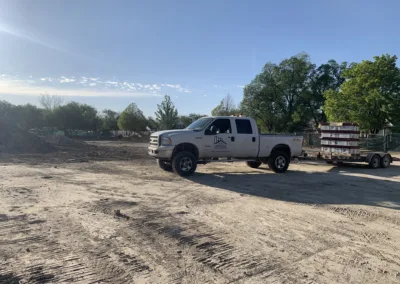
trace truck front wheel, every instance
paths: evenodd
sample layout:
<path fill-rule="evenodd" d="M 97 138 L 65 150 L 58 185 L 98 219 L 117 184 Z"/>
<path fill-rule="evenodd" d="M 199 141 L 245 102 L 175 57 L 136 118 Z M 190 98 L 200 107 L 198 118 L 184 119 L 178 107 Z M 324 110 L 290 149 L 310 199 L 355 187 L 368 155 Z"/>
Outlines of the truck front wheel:
<path fill-rule="evenodd" d="M 172 161 L 172 165 L 173 171 L 177 174 L 181 176 L 188 176 L 194 173 L 197 167 L 197 160 L 195 156 L 191 153 L 186 151 L 181 151 L 183 152 L 179 152 L 173 157 Z"/>
<path fill-rule="evenodd" d="M 247 161 L 246 163 L 248 167 L 253 168 L 257 168 L 262 164 L 261 162 L 251 161 Z"/>
<path fill-rule="evenodd" d="M 171 171 L 172 169 L 172 168 L 171 164 L 166 162 L 166 161 L 158 159 L 157 160 L 157 164 L 162 170 L 167 171 Z"/>
<path fill-rule="evenodd" d="M 270 169 L 276 173 L 283 173 L 288 169 L 289 165 L 289 159 L 288 155 L 284 152 L 280 151 L 273 151 L 271 155 L 268 159 L 268 165 Z"/>

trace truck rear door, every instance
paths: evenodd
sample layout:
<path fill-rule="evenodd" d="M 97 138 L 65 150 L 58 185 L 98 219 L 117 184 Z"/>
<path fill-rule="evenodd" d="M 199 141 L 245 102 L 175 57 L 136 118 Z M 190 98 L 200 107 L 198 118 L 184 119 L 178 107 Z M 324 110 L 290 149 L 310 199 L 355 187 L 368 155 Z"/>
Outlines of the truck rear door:
<path fill-rule="evenodd" d="M 235 118 L 235 126 L 236 130 L 235 139 L 236 146 L 235 153 L 234 157 L 241 158 L 253 158 L 257 157 L 258 153 L 259 145 L 259 139 L 258 130 L 251 123 L 250 119 L 244 118 Z"/>

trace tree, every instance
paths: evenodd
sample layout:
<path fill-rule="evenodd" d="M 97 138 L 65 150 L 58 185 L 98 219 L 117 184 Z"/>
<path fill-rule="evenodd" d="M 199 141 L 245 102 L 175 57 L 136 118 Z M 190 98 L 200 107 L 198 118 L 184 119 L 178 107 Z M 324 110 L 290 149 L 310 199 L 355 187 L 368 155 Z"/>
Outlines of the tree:
<path fill-rule="evenodd" d="M 15 106 L 6 101 L 0 101 L 0 119 L 5 120 L 11 120 L 15 118 L 15 114 L 14 110 Z"/>
<path fill-rule="evenodd" d="M 102 111 L 102 130 L 109 131 L 114 130 L 118 130 L 118 120 L 119 116 L 118 113 L 109 109 L 106 109 Z"/>
<path fill-rule="evenodd" d="M 71 102 L 67 104 L 56 108 L 55 108 L 51 115 L 52 121 L 52 126 L 55 126 L 64 131 L 65 133 L 70 134 L 71 130 L 90 130 L 95 131 L 99 129 L 101 120 L 98 116 L 97 110 L 90 106 L 85 104 L 80 104 L 76 102 Z"/>
<path fill-rule="evenodd" d="M 165 95 L 164 99 L 161 103 L 157 105 L 157 111 L 155 112 L 156 120 L 161 130 L 169 129 L 173 129 L 177 127 L 179 120 L 178 116 L 178 112 L 171 100 L 170 96 L 166 95 Z"/>
<path fill-rule="evenodd" d="M 124 130 L 137 132 L 146 131 L 147 121 L 143 113 L 137 106 L 135 103 L 131 103 L 121 114 L 119 117 L 118 121 L 118 125 L 119 129 Z"/>
<path fill-rule="evenodd" d="M 241 109 L 245 114 L 254 118 L 257 122 L 261 131 L 265 131 L 272 132 L 277 131 L 280 125 L 283 125 L 284 118 L 283 107 L 283 96 L 278 91 L 273 77 L 276 66 L 270 63 L 267 63 L 262 74 L 257 75 L 255 79 L 249 84 L 244 87 L 244 97 L 241 105 Z"/>
<path fill-rule="evenodd" d="M 147 120 L 147 125 L 150 131 L 151 130 L 157 130 L 158 128 L 158 124 L 156 120 L 152 117 L 148 117 Z"/>
<path fill-rule="evenodd" d="M 240 107 L 244 113 L 257 119 L 260 124 L 262 129 L 266 129 L 270 132 L 293 132 L 305 128 L 310 120 L 310 116 L 304 103 L 304 97 L 309 91 L 309 77 L 315 66 L 311 63 L 308 54 L 302 53 L 284 60 L 278 65 L 269 62 L 264 67 L 261 73 L 257 75 L 251 83 L 244 88 L 244 97 Z"/>
<path fill-rule="evenodd" d="M 179 118 L 183 125 L 186 127 L 196 120 L 202 117 L 206 116 L 207 115 L 203 115 L 192 113 L 186 116 L 184 115 Z"/>
<path fill-rule="evenodd" d="M 39 101 L 41 105 L 45 110 L 50 111 L 54 111 L 57 107 L 61 106 L 63 102 L 63 98 L 61 96 L 53 95 L 54 96 L 46 95 L 42 95 Z"/>
<path fill-rule="evenodd" d="M 235 104 L 233 99 L 230 94 L 227 94 L 221 101 L 219 105 L 212 110 L 211 114 L 214 116 L 226 116 L 230 115 L 235 114 L 239 111 L 238 110 Z"/>
<path fill-rule="evenodd" d="M 342 85 L 340 90 L 329 90 L 324 93 L 326 100 L 324 107 L 328 120 L 333 121 L 350 121 L 358 123 L 362 129 L 375 133 L 384 127 L 387 122 L 397 125 L 400 123 L 400 69 L 396 66 L 397 56 L 383 55 L 374 57 L 374 61 L 367 60 L 354 65 L 342 74 L 346 80 Z"/>
<path fill-rule="evenodd" d="M 345 79 L 343 76 L 343 73 L 348 67 L 347 61 L 339 64 L 334 60 L 330 60 L 325 64 L 321 64 L 318 68 L 313 70 L 310 75 L 309 88 L 309 92 L 305 92 L 303 96 L 303 102 L 309 114 L 312 118 L 314 122 L 315 126 L 317 126 L 322 122 L 326 122 L 326 116 L 323 107 L 325 100 L 324 94 L 327 90 L 331 90 L 338 91 L 341 85 L 344 83 Z"/>
<path fill-rule="evenodd" d="M 25 104 L 27 105 L 23 105 L 15 106 L 13 112 L 14 120 L 19 127 L 24 130 L 28 130 L 33 128 L 42 127 L 44 124 L 44 113 L 42 109 L 37 108 L 37 107 L 30 104 Z"/>

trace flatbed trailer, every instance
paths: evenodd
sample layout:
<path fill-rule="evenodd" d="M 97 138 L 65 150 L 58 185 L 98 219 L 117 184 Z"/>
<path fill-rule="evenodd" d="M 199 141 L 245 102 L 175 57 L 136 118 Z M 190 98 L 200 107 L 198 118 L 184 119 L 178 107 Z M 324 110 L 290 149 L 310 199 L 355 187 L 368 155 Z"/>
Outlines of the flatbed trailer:
<path fill-rule="evenodd" d="M 303 152 L 303 156 L 299 157 L 302 160 L 319 160 L 324 161 L 329 164 L 340 163 L 357 163 L 364 162 L 368 164 L 370 168 L 376 169 L 379 168 L 385 168 L 389 167 L 393 160 L 392 156 L 386 152 L 366 152 L 359 155 L 338 155 L 331 153 L 324 153 L 318 152 L 318 156 L 310 157 L 307 152 Z"/>

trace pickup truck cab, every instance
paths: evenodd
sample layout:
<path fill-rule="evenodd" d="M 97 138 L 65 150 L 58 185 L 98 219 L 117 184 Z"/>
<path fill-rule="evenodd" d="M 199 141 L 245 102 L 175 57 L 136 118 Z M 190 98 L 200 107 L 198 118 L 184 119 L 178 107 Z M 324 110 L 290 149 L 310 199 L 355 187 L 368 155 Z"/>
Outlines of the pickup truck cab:
<path fill-rule="evenodd" d="M 150 145 L 148 149 L 149 155 L 157 159 L 157 163 L 159 167 L 167 171 L 172 170 L 176 173 L 182 176 L 188 176 L 195 172 L 198 164 L 204 164 L 218 160 L 221 158 L 226 158 L 230 161 L 246 161 L 248 166 L 252 168 L 257 168 L 263 163 L 268 164 L 271 170 L 277 173 L 282 173 L 286 171 L 292 158 L 301 155 L 302 149 L 303 137 L 291 135 L 265 135 L 259 134 L 257 125 L 254 119 L 246 117 L 228 116 L 211 117 L 202 117 L 195 121 L 185 129 L 160 131 L 152 134 L 150 138 Z"/>

